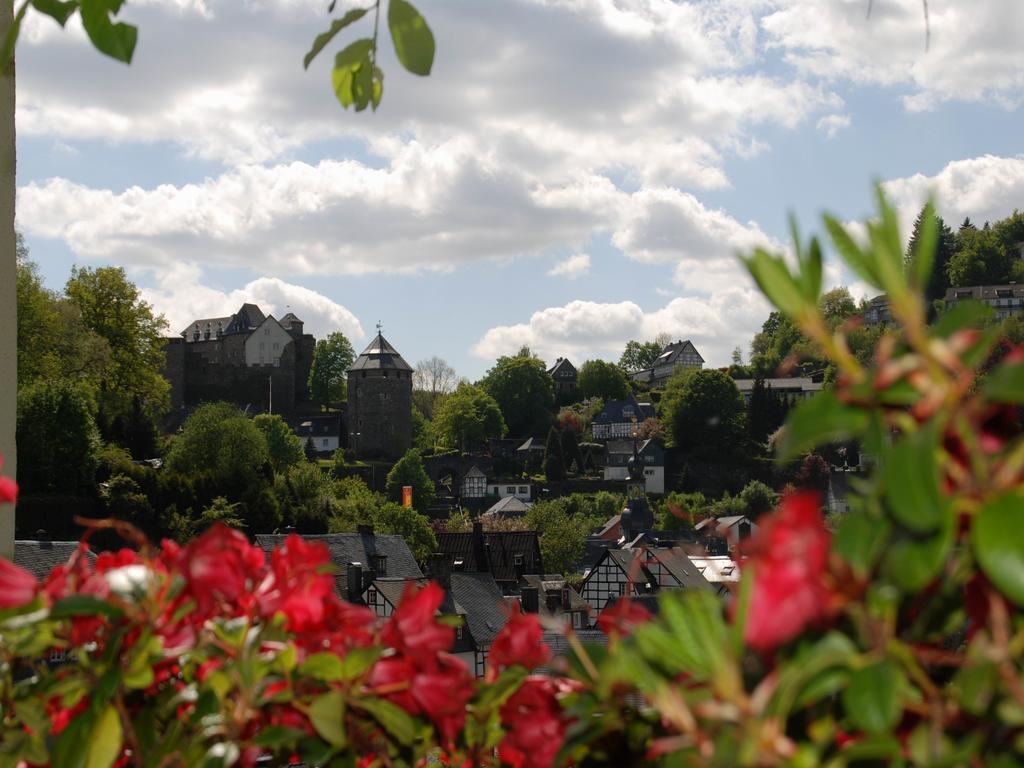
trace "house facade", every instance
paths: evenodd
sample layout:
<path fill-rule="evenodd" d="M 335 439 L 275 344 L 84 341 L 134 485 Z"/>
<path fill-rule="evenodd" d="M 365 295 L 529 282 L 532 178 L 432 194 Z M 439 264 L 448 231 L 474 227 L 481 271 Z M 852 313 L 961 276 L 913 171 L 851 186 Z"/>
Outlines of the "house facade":
<path fill-rule="evenodd" d="M 666 346 L 651 367 L 629 373 L 631 380 L 657 388 L 663 387 L 672 374 L 680 367 L 698 370 L 702 368 L 705 361 L 690 340 L 680 340 Z"/>
<path fill-rule="evenodd" d="M 574 365 L 567 358 L 558 358 L 554 366 L 548 370 L 548 375 L 553 379 L 555 400 L 561 403 L 570 402 L 576 397 L 578 372 Z"/>
<path fill-rule="evenodd" d="M 660 441 L 652 439 L 637 442 L 636 452 L 642 466 L 646 493 L 661 495 L 665 493 L 665 450 Z M 604 480 L 630 480 L 629 462 L 634 457 L 634 442 L 630 440 L 609 440 L 606 446 Z"/>
<path fill-rule="evenodd" d="M 994 311 L 997 318 L 1001 320 L 1020 314 L 1024 309 L 1024 285 L 1012 284 L 1005 285 L 993 285 L 954 287 L 948 288 L 944 297 L 948 308 L 954 306 L 961 301 L 972 300 L 988 304 Z"/>
<path fill-rule="evenodd" d="M 651 403 L 639 403 L 634 396 L 626 399 L 608 401 L 602 410 L 595 418 L 591 425 L 591 430 L 594 440 L 605 441 L 615 439 L 631 438 L 637 425 L 646 419 L 656 417 L 656 411 Z"/>
<path fill-rule="evenodd" d="M 806 377 L 791 377 L 789 378 L 766 378 L 762 380 L 765 387 L 779 396 L 782 400 L 792 404 L 811 397 L 822 390 L 822 384 Z M 756 379 L 735 379 L 734 383 L 744 399 L 745 404 L 749 405 L 755 385 Z"/>

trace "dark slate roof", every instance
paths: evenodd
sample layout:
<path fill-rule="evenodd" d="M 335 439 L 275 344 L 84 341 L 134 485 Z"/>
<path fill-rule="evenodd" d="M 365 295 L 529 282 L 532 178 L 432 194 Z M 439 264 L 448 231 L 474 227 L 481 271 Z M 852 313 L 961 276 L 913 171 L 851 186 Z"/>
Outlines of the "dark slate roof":
<path fill-rule="evenodd" d="M 506 602 L 494 578 L 488 573 L 455 572 L 451 574 L 451 594 L 455 601 L 465 612 L 467 626 L 478 646 L 490 645 L 507 620 Z"/>
<path fill-rule="evenodd" d="M 348 370 L 352 371 L 367 370 L 398 370 L 412 372 L 412 368 L 401 356 L 397 351 L 379 332 L 368 346 L 356 359 Z"/>
<path fill-rule="evenodd" d="M 527 586 L 538 588 L 539 608 L 542 613 L 547 613 L 546 606 L 547 593 L 556 592 L 560 598 L 563 589 L 567 587 L 564 576 L 560 574 L 546 574 L 542 575 L 528 574 L 522 577 Z M 589 611 L 589 605 L 574 588 L 568 586 L 570 601 L 569 611 Z M 561 615 L 564 611 L 560 608 L 557 614 Z"/>
<path fill-rule="evenodd" d="M 44 580 L 56 566 L 65 564 L 79 546 L 79 541 L 45 541 L 15 540 L 14 563 L 28 571 L 39 580 Z M 86 556 L 91 562 L 95 561 L 95 554 L 90 550 L 86 550 Z"/>
<path fill-rule="evenodd" d="M 651 403 L 639 403 L 633 395 L 623 400 L 612 400 L 607 402 L 602 410 L 594 420 L 594 423 L 614 423 L 629 422 L 635 416 L 639 423 L 647 418 L 654 417 L 656 413 Z"/>
<path fill-rule="evenodd" d="M 674 364 L 688 349 L 704 363 L 704 360 L 690 340 L 684 341 L 680 340 L 665 347 L 654 363 L 654 367 L 658 367 L 670 364 Z"/>
<path fill-rule="evenodd" d="M 203 340 L 203 336 L 208 326 L 211 331 L 211 338 L 216 338 L 216 334 L 219 328 L 222 333 L 229 327 L 235 316 L 226 316 L 228 317 L 210 318 L 204 318 L 195 320 L 179 334 L 187 339 L 186 340 L 191 341 L 195 331 L 198 330 L 200 334 L 200 340 Z"/>
<path fill-rule="evenodd" d="M 282 327 L 289 328 L 292 323 L 303 323 L 303 321 L 297 317 L 294 313 L 289 312 L 281 318 L 279 322 L 282 326 Z"/>
<path fill-rule="evenodd" d="M 533 450 L 538 451 L 546 451 L 546 444 L 544 440 L 534 437 L 530 437 L 515 450 L 520 451 L 529 451 Z"/>
<path fill-rule="evenodd" d="M 335 579 L 336 592 L 343 598 L 347 596 L 347 567 L 350 563 L 359 562 L 368 570 L 372 568 L 374 555 L 387 556 L 387 577 L 423 578 L 423 574 L 403 538 L 397 535 L 352 533 L 336 533 L 332 534 L 302 535 L 303 540 L 321 542 L 327 545 L 332 563 L 336 566 Z M 282 534 L 254 534 L 254 543 L 268 553 L 283 544 L 288 535 Z"/>
<path fill-rule="evenodd" d="M 553 378 L 577 378 L 577 370 L 567 358 L 561 358 L 556 363 L 548 372 Z"/>
<path fill-rule="evenodd" d="M 515 563 L 515 555 L 519 554 L 523 555 L 523 563 L 520 573 L 542 573 L 542 565 L 537 531 L 482 532 L 483 542 L 490 562 L 478 562 L 478 547 L 474 547 L 474 532 L 443 532 L 438 537 L 438 550 L 449 556 L 453 564 L 453 572 L 456 567 L 455 560 L 462 560 L 461 570 L 469 573 L 489 571 L 496 581 L 514 582 L 518 581 Z"/>
<path fill-rule="evenodd" d="M 705 579 L 683 551 L 677 548 L 647 547 L 634 549 L 609 549 L 608 554 L 626 574 L 630 574 L 634 583 L 642 580 L 652 587 L 658 587 L 657 581 L 644 564 L 651 559 L 657 559 L 676 579 L 683 589 L 712 589 L 710 583 Z"/>
<path fill-rule="evenodd" d="M 514 496 L 506 496 L 493 505 L 482 514 L 487 515 L 500 515 L 510 517 L 522 517 L 532 508 L 532 504 L 521 500 Z"/>
<path fill-rule="evenodd" d="M 225 333 L 248 333 L 256 329 L 259 325 L 263 323 L 266 317 L 257 305 L 249 303 L 244 303 L 234 315 L 231 324 L 225 329 Z"/>

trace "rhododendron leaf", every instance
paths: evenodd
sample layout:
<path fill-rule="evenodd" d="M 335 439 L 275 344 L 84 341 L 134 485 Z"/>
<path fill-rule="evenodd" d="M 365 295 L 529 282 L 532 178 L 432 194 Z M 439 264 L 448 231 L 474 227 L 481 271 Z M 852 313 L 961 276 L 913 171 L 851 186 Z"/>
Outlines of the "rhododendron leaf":
<path fill-rule="evenodd" d="M 1003 365 L 994 370 L 984 381 L 983 390 L 985 396 L 998 402 L 1024 404 L 1024 363 L 1017 363 L 1008 365 Z"/>
<path fill-rule="evenodd" d="M 946 561 L 947 555 L 953 542 L 953 517 L 947 514 L 939 531 L 929 536 L 923 537 L 902 531 L 896 533 L 885 553 L 882 565 L 883 573 L 897 586 L 906 591 L 913 592 L 923 588 L 936 577 Z"/>
<path fill-rule="evenodd" d="M 882 288 L 882 283 L 875 260 L 870 251 L 863 251 L 839 220 L 828 214 L 824 214 L 823 221 L 836 248 L 847 265 L 864 280 L 876 288 Z"/>
<path fill-rule="evenodd" d="M 121 610 L 107 601 L 90 595 L 72 595 L 56 601 L 50 610 L 50 618 L 61 619 L 82 616 L 102 616 L 115 617 L 121 615 Z"/>
<path fill-rule="evenodd" d="M 795 318 L 809 303 L 797 281 L 782 258 L 769 253 L 762 249 L 757 249 L 751 257 L 742 259 L 751 275 L 768 298 L 785 314 Z"/>
<path fill-rule="evenodd" d="M 940 495 L 937 456 L 937 433 L 933 425 L 900 439 L 884 452 L 881 462 L 884 493 L 890 513 L 901 524 L 912 531 L 922 533 L 934 531 L 941 525 L 944 516 L 950 513 L 948 504 Z"/>
<path fill-rule="evenodd" d="M 99 716 L 92 730 L 86 747 L 87 757 L 84 768 L 109 768 L 120 755 L 122 747 L 123 733 L 120 717 L 114 705 L 108 705 Z"/>
<path fill-rule="evenodd" d="M 899 718 L 902 708 L 901 697 L 905 681 L 902 669 L 888 659 L 883 660 L 851 671 L 849 684 L 843 693 L 842 700 L 847 715 L 856 728 L 874 734 L 884 733 L 892 728 Z"/>
<path fill-rule="evenodd" d="M 392 702 L 383 699 L 371 698 L 365 698 L 352 701 L 353 706 L 369 712 L 385 729 L 392 736 L 403 745 L 410 745 L 416 737 L 416 727 L 414 719 L 400 707 Z"/>
<path fill-rule="evenodd" d="M 856 656 L 857 649 L 849 638 L 838 632 L 831 632 L 813 644 L 804 643 L 790 663 L 780 668 L 779 683 L 768 710 L 772 715 L 783 718 L 787 717 L 794 705 L 799 706 L 813 702 L 838 690 L 847 678 L 850 661 Z"/>
<path fill-rule="evenodd" d="M 1024 605 L 1024 528 L 1020 524 L 1024 502 L 1024 494 L 1017 492 L 1004 495 L 984 505 L 975 517 L 971 532 L 971 541 L 976 558 L 987 576 L 1000 592 L 1018 605 Z"/>
<path fill-rule="evenodd" d="M 383 649 L 376 647 L 354 648 L 347 652 L 341 662 L 342 670 L 342 679 L 351 680 L 358 677 L 368 671 L 372 666 L 382 655 Z"/>
<path fill-rule="evenodd" d="M 279 725 L 272 725 L 261 730 L 253 740 L 253 744 L 271 749 L 278 749 L 285 746 L 295 744 L 305 736 L 305 732 L 297 729 Z"/>
<path fill-rule="evenodd" d="M 337 747 L 344 747 L 347 741 L 344 726 L 344 719 L 345 701 L 342 692 L 337 690 L 332 690 L 314 699 L 309 708 L 308 716 L 316 732 L 329 743 Z"/>
<path fill-rule="evenodd" d="M 989 708 L 998 679 L 997 670 L 994 664 L 978 659 L 972 664 L 965 665 L 957 673 L 954 679 L 954 684 L 959 693 L 958 700 L 961 706 L 968 712 L 980 717 Z"/>
<path fill-rule="evenodd" d="M 866 411 L 841 404 L 832 391 L 824 391 L 796 405 L 785 424 L 776 447 L 776 463 L 784 464 L 819 445 L 855 436 L 867 427 L 869 418 Z"/>
<path fill-rule="evenodd" d="M 344 675 L 343 664 L 342 660 L 333 653 L 323 652 L 310 655 L 298 668 L 299 674 L 323 681 L 334 681 L 342 679 Z"/>
<path fill-rule="evenodd" d="M 834 549 L 853 569 L 863 576 L 869 575 L 889 536 L 892 526 L 890 522 L 883 517 L 876 517 L 864 512 L 852 512 L 843 516 L 833 541 Z"/>
<path fill-rule="evenodd" d="M 955 332 L 968 328 L 976 328 L 988 325 L 994 316 L 994 311 L 988 304 L 974 300 L 958 300 L 954 305 L 942 313 L 931 327 L 930 332 L 933 337 L 942 338 L 948 338 Z"/>
<path fill-rule="evenodd" d="M 476 704 L 479 711 L 486 712 L 491 709 L 501 706 L 518 688 L 530 672 L 520 665 L 514 665 L 505 669 L 494 683 L 488 685 L 483 688 L 477 700 Z"/>
<path fill-rule="evenodd" d="M 664 623 L 647 623 L 638 627 L 634 635 L 642 651 L 651 662 L 672 672 L 686 672 L 698 679 L 709 679 L 724 667 L 727 632 L 722 616 L 721 602 L 708 590 L 682 592 L 664 592 L 658 601 Z"/>

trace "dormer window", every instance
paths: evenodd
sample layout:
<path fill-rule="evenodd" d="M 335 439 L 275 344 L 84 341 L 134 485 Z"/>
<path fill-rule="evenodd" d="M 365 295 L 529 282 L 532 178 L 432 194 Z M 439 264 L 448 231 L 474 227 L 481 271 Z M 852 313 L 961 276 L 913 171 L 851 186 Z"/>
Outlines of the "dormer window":
<path fill-rule="evenodd" d="M 373 566 L 378 576 L 387 575 L 387 556 L 383 555 L 376 555 L 373 559 Z"/>

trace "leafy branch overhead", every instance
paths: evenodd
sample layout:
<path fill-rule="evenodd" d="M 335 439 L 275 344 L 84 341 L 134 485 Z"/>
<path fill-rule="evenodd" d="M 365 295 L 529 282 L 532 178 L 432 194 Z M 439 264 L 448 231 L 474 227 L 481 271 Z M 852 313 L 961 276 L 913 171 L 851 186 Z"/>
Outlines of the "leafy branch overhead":
<path fill-rule="evenodd" d="M 341 31 L 373 11 L 373 37 L 360 38 L 336 53 L 332 77 L 332 89 L 343 108 L 354 106 L 356 111 L 362 111 L 369 105 L 375 110 L 379 105 L 383 90 L 383 72 L 377 64 L 378 36 L 380 9 L 380 0 L 370 7 L 347 10 L 341 18 L 334 20 L 326 31 L 317 36 L 303 61 L 305 69 L 322 52 Z M 413 5 L 405 0 L 389 0 L 387 22 L 398 59 L 409 72 L 422 76 L 429 75 L 434 60 L 435 44 L 433 35 L 424 18 Z M 328 10 L 333 11 L 333 2 Z"/>
<path fill-rule="evenodd" d="M 15 18 L 4 39 L 2 55 L 3 66 L 6 71 L 13 62 L 14 53 L 22 22 L 30 6 L 37 11 L 50 17 L 63 28 L 76 11 L 80 13 L 82 24 L 95 49 L 121 62 L 130 63 L 137 43 L 138 31 L 135 25 L 114 21 L 124 4 L 124 0 L 23 0 L 16 13 Z"/>

